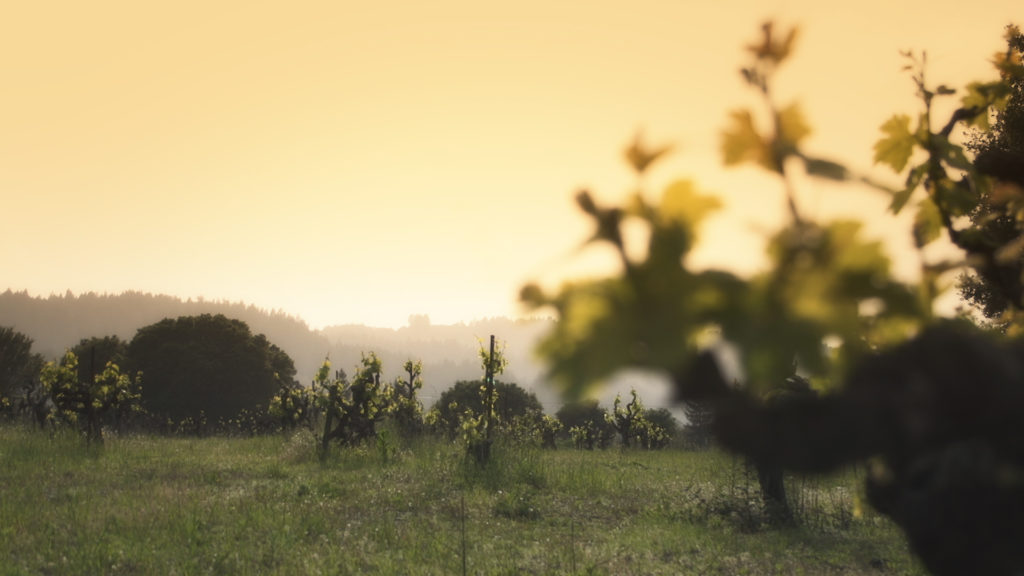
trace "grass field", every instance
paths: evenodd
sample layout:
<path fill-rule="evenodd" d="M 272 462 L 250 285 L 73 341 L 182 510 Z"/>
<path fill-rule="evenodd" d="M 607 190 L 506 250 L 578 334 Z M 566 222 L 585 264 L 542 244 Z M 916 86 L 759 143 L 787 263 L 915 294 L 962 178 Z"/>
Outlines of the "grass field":
<path fill-rule="evenodd" d="M 857 514 L 855 473 L 833 478 L 791 481 L 802 524 L 790 529 L 761 526 L 755 483 L 734 458 L 714 452 L 540 450 L 498 446 L 492 464 L 483 471 L 465 462 L 458 447 L 431 439 L 392 451 L 368 448 L 337 450 L 325 464 L 317 461 L 309 434 L 247 438 L 110 437 L 104 447 L 87 449 L 76 435 L 49 435 L 11 426 L 0 428 L 0 573 L 7 574 L 865 574 L 923 574 L 895 527 L 872 513 Z"/>

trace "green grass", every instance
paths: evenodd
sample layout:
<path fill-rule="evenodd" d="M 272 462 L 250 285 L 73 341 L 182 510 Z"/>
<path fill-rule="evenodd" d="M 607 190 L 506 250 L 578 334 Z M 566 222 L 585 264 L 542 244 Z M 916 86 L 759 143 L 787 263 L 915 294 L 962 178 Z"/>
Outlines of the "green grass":
<path fill-rule="evenodd" d="M 313 438 L 304 434 L 247 439 L 134 437 L 110 438 L 102 449 L 88 449 L 73 435 L 50 436 L 16 427 L 0 428 L 0 574 L 462 574 L 464 560 L 469 574 L 923 574 L 923 570 L 911 559 L 899 531 L 876 515 L 853 518 L 853 475 L 794 483 L 803 496 L 804 526 L 773 530 L 759 524 L 753 482 L 732 458 L 716 453 L 613 451 L 602 452 L 544 451 L 497 445 L 492 465 L 482 470 L 464 461 L 457 447 L 429 439 L 403 448 L 385 461 L 375 448 L 336 450 L 325 465 L 315 459 Z"/>

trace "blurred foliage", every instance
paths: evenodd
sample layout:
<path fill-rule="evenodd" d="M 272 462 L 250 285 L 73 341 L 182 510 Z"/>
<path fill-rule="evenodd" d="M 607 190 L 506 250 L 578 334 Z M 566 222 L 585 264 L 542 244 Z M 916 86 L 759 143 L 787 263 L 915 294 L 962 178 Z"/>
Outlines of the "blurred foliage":
<path fill-rule="evenodd" d="M 904 53 L 923 110 L 916 114 L 896 114 L 882 124 L 873 159 L 904 177 L 902 187 L 891 189 L 804 149 L 810 128 L 798 102 L 777 103 L 773 84 L 776 72 L 793 52 L 796 30 L 780 31 L 771 23 L 763 25 L 760 40 L 747 47 L 752 60 L 740 73 L 763 102 L 764 111 L 731 110 L 720 142 L 724 165 L 756 164 L 779 180 L 789 218 L 767 242 L 768 269 L 747 278 L 716 270 L 696 270 L 687 262 L 701 223 L 719 204 L 689 181 L 675 182 L 653 201 L 641 185 L 644 173 L 668 148 L 643 153 L 638 140 L 626 154 L 639 186 L 621 205 L 600 205 L 584 190 L 575 199 L 596 230 L 588 242 L 612 248 L 622 267 L 611 277 L 567 283 L 552 293 L 532 284 L 522 288 L 521 299 L 528 307 L 553 309 L 560 321 L 538 346 L 553 378 L 571 399 L 581 397 L 621 368 L 636 367 L 662 369 L 673 379 L 680 401 L 712 407 L 714 434 L 723 445 L 746 455 L 756 465 L 765 502 L 785 502 L 781 469 L 826 470 L 847 462 L 875 458 L 868 478 L 869 500 L 904 528 L 914 549 L 935 573 L 1014 573 L 1023 566 L 1018 549 L 1021 529 L 997 511 L 1024 503 L 1024 484 L 997 471 L 1022 469 L 1019 423 L 1024 412 L 1018 349 L 1000 349 L 959 327 L 932 328 L 934 301 L 949 285 L 947 273 L 969 267 L 976 301 L 999 313 L 1008 333 L 1019 333 L 1024 294 L 1024 136 L 1021 130 L 1024 38 L 1016 27 L 1007 27 L 1007 50 L 994 58 L 998 80 L 969 84 L 956 110 L 940 125 L 934 103 L 958 94 L 955 89 L 926 80 L 927 54 Z M 800 209 L 793 171 L 828 180 L 863 182 L 891 194 L 891 212 L 915 209 L 910 235 L 920 252 L 920 276 L 912 284 L 895 279 L 882 244 L 865 239 L 857 221 L 815 222 Z M 716 355 L 729 348 L 738 350 L 740 380 L 730 387 L 721 371 Z M 937 259 L 923 250 L 945 234 L 964 255 L 960 260 Z M 646 229 L 646 250 L 628 246 L 624 227 Z M 975 127 L 973 158 L 960 142 L 967 128 Z M 626 420 L 630 409 L 617 404 L 610 421 Z M 979 420 L 985 412 L 999 414 L 992 422 Z M 965 530 L 982 536 L 956 541 Z"/>
<path fill-rule="evenodd" d="M 701 192 L 691 180 L 679 180 L 669 185 L 656 200 L 650 200 L 642 188 L 628 198 L 622 207 L 598 205 L 587 190 L 577 194 L 577 204 L 596 224 L 590 242 L 611 246 L 619 255 L 623 273 L 609 278 L 567 284 L 553 294 L 531 284 L 520 294 L 529 307 L 552 307 L 561 320 L 540 344 L 540 353 L 550 362 L 551 374 L 571 397 L 578 397 L 625 365 L 665 369 L 675 376 L 686 373 L 702 339 L 712 337 L 732 342 L 742 350 L 742 369 L 750 388 L 765 393 L 794 373 L 794 363 L 821 384 L 832 381 L 847 365 L 872 347 L 908 336 L 931 305 L 915 287 L 895 280 L 881 244 L 863 239 L 859 222 L 841 221 L 820 224 L 806 219 L 798 208 L 788 172 L 794 159 L 810 174 L 829 179 L 848 179 L 849 171 L 836 162 L 806 154 L 801 145 L 810 130 L 796 101 L 779 108 L 771 98 L 774 73 L 791 53 L 796 32 L 791 30 L 776 38 L 773 25 L 765 25 L 761 42 L 748 47 L 755 60 L 742 71 L 745 80 L 763 96 L 772 131 L 758 131 L 757 115 L 748 109 L 732 111 L 721 142 L 725 164 L 755 163 L 778 175 L 783 182 L 790 221 L 768 241 L 770 269 L 747 280 L 720 270 L 694 270 L 686 264 L 702 222 L 721 206 L 717 197 Z M 647 232 L 646 251 L 628 251 L 622 230 L 626 224 L 640 223 Z M 649 164 L 631 164 L 638 177 Z M 631 155 L 658 158 L 660 154 L 640 152 Z M 826 340 L 842 344 L 831 348 L 823 345 Z M 628 254 L 645 253 L 640 260 Z"/>

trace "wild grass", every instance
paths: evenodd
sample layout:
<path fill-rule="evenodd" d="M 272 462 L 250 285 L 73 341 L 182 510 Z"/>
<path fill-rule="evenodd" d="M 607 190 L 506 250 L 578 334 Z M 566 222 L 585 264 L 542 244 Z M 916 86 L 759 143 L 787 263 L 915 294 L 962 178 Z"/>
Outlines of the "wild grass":
<path fill-rule="evenodd" d="M 336 450 L 325 464 L 318 461 L 311 435 L 197 439 L 136 436 L 110 438 L 102 448 L 86 448 L 77 435 L 50 435 L 17 427 L 0 427 L 0 559 L 0 574 L 462 574 L 530 574 L 921 574 L 896 528 L 873 514 L 854 516 L 855 476 L 803 481 L 803 524 L 783 530 L 760 525 L 753 481 L 733 458 L 716 452 L 538 450 L 515 446 L 497 445 L 491 465 L 482 469 L 464 458 L 458 446 L 428 439 L 383 452 L 374 447 Z"/>

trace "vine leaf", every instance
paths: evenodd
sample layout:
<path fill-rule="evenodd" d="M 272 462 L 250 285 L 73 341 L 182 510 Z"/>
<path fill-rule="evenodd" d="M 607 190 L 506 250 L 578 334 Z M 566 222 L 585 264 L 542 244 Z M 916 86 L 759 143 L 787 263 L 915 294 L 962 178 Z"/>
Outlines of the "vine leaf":
<path fill-rule="evenodd" d="M 721 208 L 722 204 L 717 197 L 700 193 L 692 181 L 683 179 L 674 182 L 667 186 L 663 193 L 659 208 L 659 213 L 664 220 L 683 224 L 689 227 L 696 227 L 709 214 Z"/>
<path fill-rule="evenodd" d="M 937 206 L 930 198 L 925 198 L 919 203 L 913 226 L 913 234 L 916 246 L 920 248 L 930 243 L 938 238 L 941 233 L 943 225 L 941 215 Z"/>
<path fill-rule="evenodd" d="M 729 113 L 730 125 L 722 132 L 722 143 L 723 163 L 728 166 L 749 162 L 756 163 L 771 168 L 770 154 L 767 146 L 754 125 L 753 115 L 747 110 L 735 110 Z"/>
<path fill-rule="evenodd" d="M 812 132 L 805 119 L 798 103 L 795 102 L 778 112 L 779 137 L 786 143 L 787 147 L 791 147 L 795 149 L 797 144 Z"/>
<path fill-rule="evenodd" d="M 643 140 L 642 134 L 639 130 L 635 135 L 633 143 L 624 150 L 625 158 L 632 168 L 639 174 L 643 174 L 651 164 L 665 155 L 672 150 L 672 145 L 665 145 L 653 148 L 648 146 Z"/>
<path fill-rule="evenodd" d="M 922 163 L 911 170 L 906 179 L 904 188 L 895 192 L 889 209 L 895 214 L 898 214 L 906 204 L 923 179 L 929 166 L 928 163 Z"/>
<path fill-rule="evenodd" d="M 893 116 L 880 127 L 881 131 L 887 135 L 874 145 L 875 154 L 873 159 L 877 163 L 883 163 L 888 165 L 897 173 L 901 173 L 906 166 L 913 151 L 916 140 L 910 130 L 910 117 L 901 113 Z"/>
<path fill-rule="evenodd" d="M 970 127 L 986 130 L 990 129 L 990 110 L 1002 111 L 1006 106 L 1009 94 L 1009 87 L 1002 82 L 996 82 L 973 82 L 967 85 L 965 94 L 961 100 L 961 106 L 966 109 L 975 109 L 984 111 L 970 118 L 967 123 Z"/>
<path fill-rule="evenodd" d="M 762 37 L 760 42 L 756 44 L 751 44 L 746 47 L 748 51 L 752 53 L 760 60 L 768 60 L 777 64 L 781 62 L 787 58 L 791 52 L 798 34 L 798 28 L 794 27 L 784 34 L 781 39 L 773 33 L 774 29 L 773 22 L 769 21 L 762 24 Z"/>

